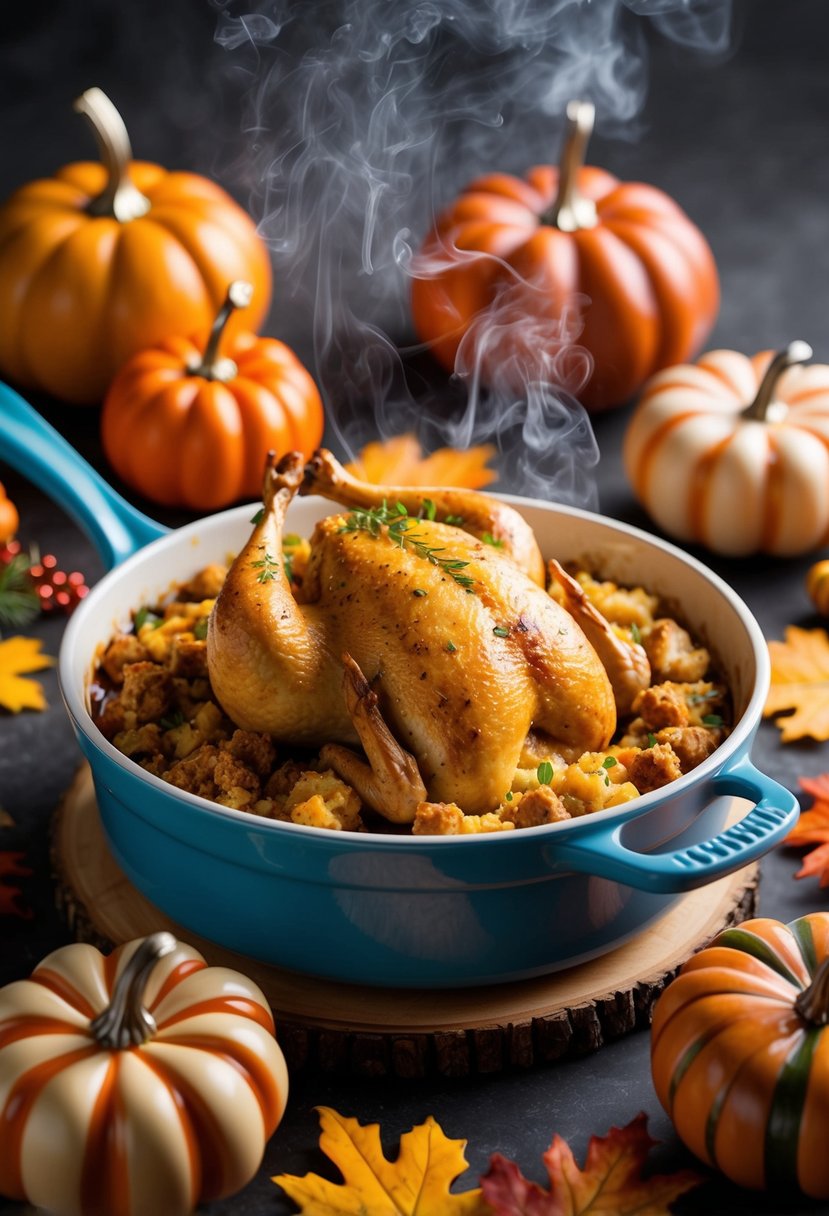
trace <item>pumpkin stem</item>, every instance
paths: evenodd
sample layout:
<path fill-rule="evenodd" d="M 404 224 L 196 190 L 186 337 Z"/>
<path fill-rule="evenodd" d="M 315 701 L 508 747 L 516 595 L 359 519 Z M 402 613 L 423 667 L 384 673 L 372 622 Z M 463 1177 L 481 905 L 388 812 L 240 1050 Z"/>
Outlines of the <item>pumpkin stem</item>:
<path fill-rule="evenodd" d="M 803 1019 L 813 1025 L 827 1025 L 829 1021 L 829 959 L 825 959 L 820 965 L 809 987 L 800 993 L 795 1002 L 795 1010 Z"/>
<path fill-rule="evenodd" d="M 219 348 L 226 327 L 230 317 L 236 309 L 246 308 L 250 305 L 253 293 L 253 285 L 243 280 L 237 280 L 230 283 L 224 302 L 214 322 L 201 360 L 188 366 L 188 373 L 211 380 L 229 381 L 237 375 L 238 367 L 232 359 L 219 357 Z"/>
<path fill-rule="evenodd" d="M 594 227 L 599 222 L 594 201 L 581 195 L 577 187 L 578 173 L 583 166 L 588 142 L 592 133 L 595 119 L 595 107 L 591 102 L 571 101 L 566 106 L 566 121 L 559 164 L 559 177 L 557 197 L 550 207 L 539 217 L 542 224 L 554 226 L 565 232 Z"/>
<path fill-rule="evenodd" d="M 154 1017 L 143 1005 L 144 990 L 150 973 L 158 961 L 176 949 L 176 939 L 168 932 L 158 932 L 146 938 L 127 962 L 114 986 L 111 1002 L 90 1024 L 91 1033 L 102 1047 L 118 1050 L 139 1046 L 153 1036 L 157 1029 Z"/>
<path fill-rule="evenodd" d="M 812 358 L 813 350 L 809 344 L 801 340 L 795 340 L 788 347 L 776 354 L 771 361 L 761 382 L 755 400 L 741 413 L 744 419 L 770 422 L 779 421 L 780 417 L 775 417 L 774 404 L 774 396 L 779 378 L 786 369 L 793 365 L 806 362 Z"/>
<path fill-rule="evenodd" d="M 89 121 L 96 138 L 99 154 L 107 173 L 107 182 L 101 194 L 91 200 L 87 208 L 88 213 L 94 216 L 107 216 L 123 223 L 141 217 L 150 210 L 150 202 L 135 186 L 129 178 L 129 166 L 132 156 L 130 140 L 124 123 L 117 109 L 103 91 L 96 87 L 85 91 L 74 103 L 74 109 Z"/>

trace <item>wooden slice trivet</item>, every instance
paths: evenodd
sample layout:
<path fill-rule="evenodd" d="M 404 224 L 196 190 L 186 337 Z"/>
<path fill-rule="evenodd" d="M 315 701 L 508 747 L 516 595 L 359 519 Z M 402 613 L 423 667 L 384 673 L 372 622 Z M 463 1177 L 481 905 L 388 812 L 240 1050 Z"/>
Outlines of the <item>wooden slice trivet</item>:
<path fill-rule="evenodd" d="M 484 988 L 431 991 L 369 988 L 317 979 L 282 970 L 216 946 L 173 923 L 131 885 L 111 856 L 100 821 L 89 767 L 81 768 L 53 820 L 52 853 L 58 903 L 75 938 L 104 948 L 166 928 L 204 954 L 209 963 L 238 969 L 260 985 L 274 1011 L 280 1041 L 292 1072 L 304 1068 L 352 1075 L 415 1078 L 436 1074 L 452 1077 L 495 1073 L 584 1055 L 633 1030 L 649 1025 L 654 1001 L 681 964 L 721 930 L 754 914 L 759 873 L 755 865 L 688 895 L 632 941 L 595 960 L 545 977 Z M 734 820 L 744 814 L 746 805 L 735 799 Z"/>

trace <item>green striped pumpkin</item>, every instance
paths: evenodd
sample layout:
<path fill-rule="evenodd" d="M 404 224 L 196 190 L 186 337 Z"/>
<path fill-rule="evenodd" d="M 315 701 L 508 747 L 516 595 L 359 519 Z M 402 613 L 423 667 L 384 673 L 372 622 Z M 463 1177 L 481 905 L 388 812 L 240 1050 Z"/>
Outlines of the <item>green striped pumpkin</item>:
<path fill-rule="evenodd" d="M 815 913 L 786 925 L 772 919 L 755 919 L 720 934 L 711 945 L 688 961 L 655 1006 L 652 1035 L 652 1073 L 657 1094 L 683 1142 L 700 1158 L 741 1186 L 763 1189 L 798 1187 L 812 1197 L 829 1199 L 829 1029 L 829 913 Z"/>

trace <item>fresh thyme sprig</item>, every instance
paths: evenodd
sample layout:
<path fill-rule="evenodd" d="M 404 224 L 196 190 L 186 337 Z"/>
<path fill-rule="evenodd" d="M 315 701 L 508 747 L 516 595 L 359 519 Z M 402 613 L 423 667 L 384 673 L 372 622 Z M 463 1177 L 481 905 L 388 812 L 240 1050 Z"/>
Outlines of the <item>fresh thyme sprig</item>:
<path fill-rule="evenodd" d="M 279 568 L 279 564 L 270 554 L 266 552 L 263 559 L 251 563 L 251 567 L 258 570 L 257 581 L 263 584 L 272 581 L 275 577 L 275 572 Z"/>
<path fill-rule="evenodd" d="M 417 528 L 417 522 L 409 516 L 406 507 L 399 502 L 390 507 L 385 499 L 380 507 L 365 509 L 358 508 L 349 513 L 343 526 L 338 530 L 342 533 L 364 531 L 375 537 L 379 536 L 383 527 L 387 529 L 388 538 L 401 549 L 407 546 L 419 556 L 441 569 L 463 588 L 471 593 L 474 586 L 474 578 L 462 572 L 469 566 L 468 562 L 445 556 L 444 548 L 430 545 L 423 535 L 411 530 Z"/>

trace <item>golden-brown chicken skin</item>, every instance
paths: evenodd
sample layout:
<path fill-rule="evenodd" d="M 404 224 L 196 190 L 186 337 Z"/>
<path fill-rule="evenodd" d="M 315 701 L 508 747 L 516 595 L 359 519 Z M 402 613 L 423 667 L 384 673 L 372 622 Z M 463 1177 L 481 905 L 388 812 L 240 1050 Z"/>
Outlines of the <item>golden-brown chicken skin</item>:
<path fill-rule="evenodd" d="M 377 535 L 354 525 L 354 516 L 334 515 L 319 522 L 311 539 L 311 557 L 303 578 L 302 604 L 295 599 L 281 562 L 283 518 L 302 474 L 299 460 L 283 461 L 266 486 L 264 514 L 231 570 L 215 606 L 208 635 L 208 662 L 212 686 L 225 711 L 241 728 L 266 732 L 282 742 L 326 746 L 324 759 L 355 784 L 365 801 L 399 822 L 411 822 L 419 800 L 454 802 L 472 814 L 497 808 L 511 784 L 530 727 L 563 748 L 590 751 L 604 749 L 616 725 L 613 691 L 598 657 L 571 616 L 504 553 L 455 526 L 435 521 L 409 519 L 400 544 L 381 526 Z M 362 742 L 369 764 L 341 745 Z M 425 549 L 438 550 L 442 560 L 436 565 L 424 555 Z M 453 576 L 442 559 L 465 563 Z"/>

